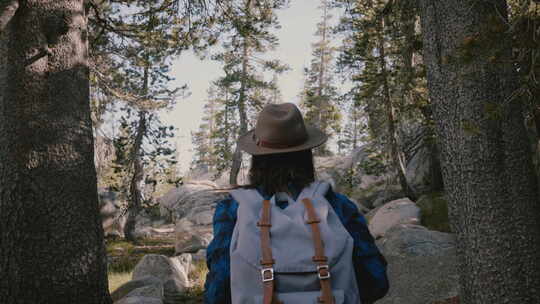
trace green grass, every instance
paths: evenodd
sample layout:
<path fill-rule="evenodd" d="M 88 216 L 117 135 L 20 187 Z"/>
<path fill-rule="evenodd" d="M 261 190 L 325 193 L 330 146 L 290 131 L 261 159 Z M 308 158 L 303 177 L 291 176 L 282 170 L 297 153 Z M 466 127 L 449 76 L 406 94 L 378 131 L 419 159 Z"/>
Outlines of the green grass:
<path fill-rule="evenodd" d="M 193 284 L 192 291 L 195 293 L 201 293 L 204 289 L 204 285 L 207 273 L 208 273 L 208 269 L 205 261 L 199 261 L 194 263 L 193 264 L 189 276 L 190 281 L 194 283 Z"/>
<path fill-rule="evenodd" d="M 171 256 L 174 255 L 174 240 L 166 239 L 139 239 L 137 245 L 122 240 L 112 239 L 108 239 L 106 242 L 106 248 L 108 257 L 110 261 L 108 268 L 109 272 L 116 273 L 131 272 L 139 261 L 147 254 L 159 254 L 167 256 Z"/>
<path fill-rule="evenodd" d="M 109 272 L 108 274 L 109 288 L 109 292 L 112 292 L 111 293 L 117 289 L 117 288 L 131 280 L 132 276 L 132 272 Z"/>
<path fill-rule="evenodd" d="M 112 292 L 132 278 L 133 269 L 143 256 L 147 254 L 160 254 L 171 257 L 174 253 L 174 240 L 160 239 L 141 239 L 136 246 L 128 242 L 121 240 L 107 239 L 107 253 L 110 261 L 108 274 L 109 284 L 109 291 Z M 188 278 L 194 283 L 183 296 L 182 303 L 189 304 L 203 304 L 203 295 L 205 278 L 208 272 L 205 261 L 194 262 Z"/>

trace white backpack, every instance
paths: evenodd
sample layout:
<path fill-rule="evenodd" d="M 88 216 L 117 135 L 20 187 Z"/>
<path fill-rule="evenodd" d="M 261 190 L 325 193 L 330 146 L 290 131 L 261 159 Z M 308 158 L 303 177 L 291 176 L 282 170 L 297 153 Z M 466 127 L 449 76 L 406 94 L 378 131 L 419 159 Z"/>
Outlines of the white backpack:
<path fill-rule="evenodd" d="M 346 230 L 325 197 L 330 185 L 325 182 L 317 181 L 303 189 L 296 202 L 284 193 L 278 193 L 266 202 L 256 189 L 237 189 L 230 192 L 239 205 L 237 219 L 230 246 L 231 272 L 231 295 L 233 304 L 273 304 L 277 303 L 292 304 L 314 304 L 318 303 L 333 304 L 359 304 L 360 300 L 352 262 L 353 239 Z M 276 195 L 289 201 L 289 207 L 282 209 L 276 205 Z"/>

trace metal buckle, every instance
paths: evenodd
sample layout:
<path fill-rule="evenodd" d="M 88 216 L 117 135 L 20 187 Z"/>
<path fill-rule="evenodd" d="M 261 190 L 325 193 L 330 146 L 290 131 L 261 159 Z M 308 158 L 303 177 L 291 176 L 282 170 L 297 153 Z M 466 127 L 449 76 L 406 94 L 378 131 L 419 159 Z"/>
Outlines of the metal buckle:
<path fill-rule="evenodd" d="M 262 282 L 274 281 L 274 270 L 271 266 L 270 268 L 265 268 L 261 269 Z M 270 273 L 270 278 L 265 278 L 265 273 L 269 271 Z"/>
<path fill-rule="evenodd" d="M 318 278 L 322 280 L 324 279 L 328 279 L 330 278 L 330 274 L 329 267 L 328 265 L 318 265 L 317 268 L 318 274 Z M 324 268 L 327 272 L 327 274 L 326 275 L 322 275 L 321 272 Z"/>

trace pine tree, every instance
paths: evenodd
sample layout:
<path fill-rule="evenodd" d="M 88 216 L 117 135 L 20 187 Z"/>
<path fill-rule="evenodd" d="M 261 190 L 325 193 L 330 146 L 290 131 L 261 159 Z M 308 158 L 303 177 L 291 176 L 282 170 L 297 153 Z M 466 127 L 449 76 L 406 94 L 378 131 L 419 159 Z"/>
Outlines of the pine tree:
<path fill-rule="evenodd" d="M 272 81 L 265 81 L 263 72 L 268 71 L 279 74 L 288 68 L 277 60 L 272 60 L 261 58 L 266 52 L 274 49 L 277 45 L 277 38 L 270 31 L 278 25 L 276 10 L 285 6 L 288 1 L 282 0 L 266 0 L 262 1 L 246 0 L 224 2 L 224 13 L 219 21 L 226 36 L 222 46 L 224 51 L 212 57 L 216 60 L 222 62 L 225 75 L 219 81 L 221 86 L 230 88 L 231 99 L 235 102 L 230 105 L 237 109 L 239 121 L 239 136 L 247 133 L 251 123 L 248 115 L 261 107 L 264 100 L 259 91 L 273 87 Z M 233 185 L 237 183 L 237 176 L 240 168 L 242 155 L 240 149 L 236 147 L 233 155 L 229 181 Z"/>
<path fill-rule="evenodd" d="M 415 195 L 414 191 L 409 185 L 405 176 L 405 161 L 399 131 L 401 125 L 417 121 L 420 114 L 420 105 L 424 106 L 426 102 L 425 97 L 415 93 L 419 90 L 422 91 L 420 77 L 416 69 L 422 70 L 422 66 L 413 65 L 415 29 L 415 14 L 411 12 L 411 1 L 395 1 L 354 1 L 349 9 L 348 13 L 340 22 L 338 30 L 345 35 L 345 43 L 339 58 L 338 65 L 340 69 L 349 72 L 354 83 L 353 91 L 360 92 L 359 100 L 363 101 L 368 119 L 368 126 L 371 139 L 387 156 L 388 162 L 392 171 L 396 172 L 400 185 L 407 196 L 414 199 Z M 406 42 L 411 38 L 413 42 Z"/>
<path fill-rule="evenodd" d="M 358 148 L 362 142 L 366 140 L 365 135 L 367 126 L 365 120 L 365 110 L 361 103 L 359 92 L 352 90 L 344 95 L 344 112 L 348 114 L 345 117 L 346 120 L 338 141 L 338 149 L 340 154 L 346 154 L 351 152 Z"/>
<path fill-rule="evenodd" d="M 305 117 L 306 123 L 316 126 L 324 132 L 328 134 L 339 134 L 341 115 L 338 108 L 337 103 L 339 96 L 338 91 L 334 83 L 334 54 L 336 49 L 331 45 L 333 38 L 331 24 L 330 5 L 326 0 L 322 0 L 320 8 L 322 12 L 321 20 L 317 25 L 317 30 L 315 34 L 320 39 L 313 46 L 312 60 L 309 68 L 306 68 L 304 72 L 305 76 L 304 88 L 301 94 L 301 107 L 305 112 Z M 314 150 L 316 155 L 331 155 L 326 143 Z"/>
<path fill-rule="evenodd" d="M 222 102 L 219 98 L 218 90 L 215 86 L 211 86 L 208 91 L 208 98 L 206 103 L 204 106 L 204 115 L 202 118 L 202 122 L 197 132 L 192 133 L 192 143 L 195 148 L 195 152 L 192 166 L 205 171 L 206 172 L 216 171 L 218 166 L 216 154 L 216 145 L 215 140 L 217 129 L 216 120 L 216 116 L 223 106 Z"/>
<path fill-rule="evenodd" d="M 168 68 L 171 63 L 168 58 L 179 54 L 190 47 L 198 52 L 203 51 L 216 43 L 219 33 L 214 25 L 222 11 L 215 1 L 195 0 L 165 0 L 151 1 L 129 0 L 114 0 L 100 1 L 90 0 L 86 1 L 89 14 L 89 27 L 91 82 L 91 102 L 95 134 L 108 138 L 109 146 L 106 150 L 113 150 L 112 143 L 113 135 L 109 130 L 115 130 L 114 126 L 117 122 L 114 117 L 126 116 L 126 108 L 143 108 L 148 106 L 147 96 L 162 104 L 166 103 L 163 98 L 175 92 L 167 92 Z M 99 164 L 100 169 L 99 182 L 104 186 L 108 186 L 105 181 L 111 181 L 113 187 L 118 187 L 117 180 L 123 180 L 110 170 L 112 162 Z M 145 62 L 149 62 L 148 67 L 150 92 L 142 94 Z M 153 54 L 143 54 L 139 49 L 142 45 Z M 136 113 L 132 113 L 130 120 L 137 120 Z M 159 134 L 159 126 L 155 126 L 155 134 Z M 105 122 L 104 117 L 113 117 Z M 134 138 L 136 126 L 132 133 Z M 144 115 L 148 118 L 156 116 Z M 161 151 L 157 147 L 153 151 Z"/>
<path fill-rule="evenodd" d="M 157 163 L 157 159 L 170 165 L 176 164 L 173 148 L 164 141 L 171 136 L 172 128 L 162 125 L 157 115 L 160 110 L 171 108 L 181 88 L 170 90 L 167 85 L 171 79 L 167 74 L 170 68 L 170 58 L 186 47 L 178 43 L 176 19 L 175 15 L 170 15 L 174 10 L 168 8 L 169 1 L 164 0 L 156 2 L 136 2 L 129 10 L 129 14 L 121 15 L 124 27 L 130 29 L 124 35 L 121 48 L 114 49 L 114 58 L 107 59 L 114 64 L 116 71 L 109 75 L 103 75 L 96 71 L 98 83 L 103 85 L 97 89 L 110 95 L 115 103 L 121 103 L 120 115 L 124 118 L 121 125 L 124 136 L 115 139 L 116 145 L 116 176 L 114 186 L 128 198 L 128 214 L 125 230 L 126 239 L 135 242 L 134 228 L 137 216 L 143 205 L 152 198 L 145 197 L 143 183 L 157 183 L 157 179 L 166 180 L 163 164 Z M 157 168 L 163 176 L 148 177 L 144 170 L 151 164 L 154 169 L 153 174 L 158 174 Z M 105 77 L 115 76 L 112 80 Z"/>

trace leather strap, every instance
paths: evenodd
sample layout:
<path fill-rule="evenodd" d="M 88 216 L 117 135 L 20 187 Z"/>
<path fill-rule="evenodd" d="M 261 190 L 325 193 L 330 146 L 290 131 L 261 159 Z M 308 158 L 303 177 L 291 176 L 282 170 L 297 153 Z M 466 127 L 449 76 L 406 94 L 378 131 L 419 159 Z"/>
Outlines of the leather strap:
<path fill-rule="evenodd" d="M 273 265 L 275 262 L 272 256 L 272 254 L 270 239 L 271 217 L 270 219 L 271 207 L 269 200 L 263 200 L 262 215 L 259 222 L 256 225 L 260 227 L 261 233 L 261 249 L 262 259 L 260 262 L 261 266 L 261 279 L 263 282 L 263 304 L 284 304 L 278 300 L 274 293 L 274 272 Z"/>
<path fill-rule="evenodd" d="M 330 272 L 328 264 L 328 259 L 325 255 L 324 250 L 324 246 L 319 227 L 320 220 L 317 216 L 316 212 L 310 199 L 305 197 L 302 201 L 307 211 L 308 219 L 306 223 L 310 225 L 313 239 L 315 256 L 313 256 L 313 260 L 317 265 L 318 275 L 321 287 L 321 296 L 318 300 L 319 303 L 330 304 L 334 304 L 334 299 L 333 297 L 330 279 Z"/>

